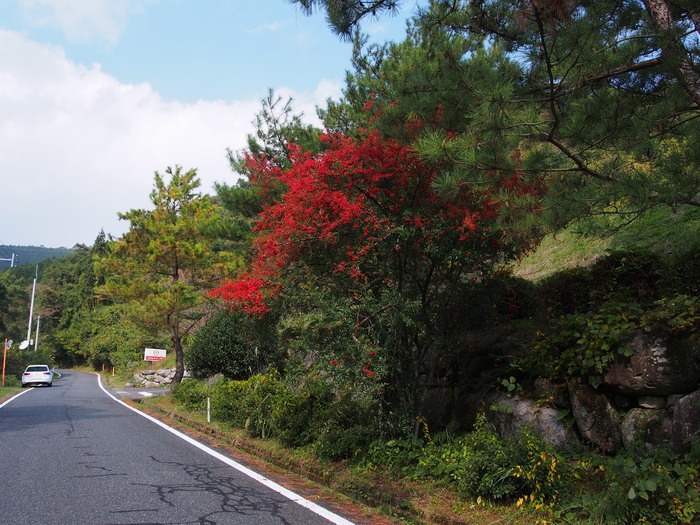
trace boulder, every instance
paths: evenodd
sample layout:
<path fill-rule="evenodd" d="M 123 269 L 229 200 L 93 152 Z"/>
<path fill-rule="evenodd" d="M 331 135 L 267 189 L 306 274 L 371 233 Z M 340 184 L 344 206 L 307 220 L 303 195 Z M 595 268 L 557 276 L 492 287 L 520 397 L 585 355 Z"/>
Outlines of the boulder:
<path fill-rule="evenodd" d="M 700 348 L 694 339 L 668 340 L 668 338 L 654 336 L 643 332 L 638 332 L 629 344 L 635 353 L 629 358 L 616 360 L 605 374 L 604 383 L 621 393 L 639 396 L 666 396 L 674 394 L 692 392 L 700 383 Z"/>
<path fill-rule="evenodd" d="M 666 397 L 650 396 L 640 396 L 638 399 L 638 403 L 640 407 L 650 409 L 662 409 L 666 407 Z"/>
<path fill-rule="evenodd" d="M 581 435 L 588 441 L 596 446 L 605 453 L 614 453 L 622 447 L 622 438 L 620 417 L 605 395 L 596 391 L 593 387 L 578 380 L 570 380 L 569 387 L 573 415 Z"/>
<path fill-rule="evenodd" d="M 558 410 L 546 405 L 538 405 L 537 401 L 503 393 L 495 393 L 487 397 L 488 406 L 486 412 L 488 424 L 492 431 L 501 436 L 516 435 L 522 432 L 524 428 L 529 428 L 533 433 L 552 445 L 561 448 L 575 448 L 579 443 L 577 435 L 563 422 Z"/>
<path fill-rule="evenodd" d="M 681 398 L 673 408 L 673 434 L 671 444 L 674 451 L 681 452 L 687 450 L 687 439 L 700 431 L 700 389 L 694 392 Z"/>
<path fill-rule="evenodd" d="M 666 410 L 657 410 L 640 408 L 636 408 L 628 411 L 623 420 L 621 428 L 623 445 L 628 447 L 635 442 L 642 442 L 647 450 L 653 450 L 661 446 L 665 446 L 671 441 L 672 431 L 672 420 Z"/>

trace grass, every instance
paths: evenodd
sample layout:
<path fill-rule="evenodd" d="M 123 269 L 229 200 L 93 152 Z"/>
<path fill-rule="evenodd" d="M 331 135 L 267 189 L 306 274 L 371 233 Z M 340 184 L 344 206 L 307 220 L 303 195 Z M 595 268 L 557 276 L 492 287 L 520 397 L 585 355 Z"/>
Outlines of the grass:
<path fill-rule="evenodd" d="M 545 237 L 536 250 L 520 261 L 512 268 L 516 276 L 535 281 L 553 274 L 561 270 L 590 264 L 600 257 L 611 251 L 633 250 L 648 250 L 669 258 L 676 256 L 700 240 L 700 208 L 688 207 L 677 211 L 655 210 L 641 217 L 630 224 L 608 234 L 594 234 L 590 226 L 579 224 L 573 225 L 563 231 Z M 600 221 L 595 229 L 604 231 Z"/>
<path fill-rule="evenodd" d="M 8 398 L 22 390 L 20 386 L 2 386 L 0 389 L 0 402 L 4 401 Z"/>

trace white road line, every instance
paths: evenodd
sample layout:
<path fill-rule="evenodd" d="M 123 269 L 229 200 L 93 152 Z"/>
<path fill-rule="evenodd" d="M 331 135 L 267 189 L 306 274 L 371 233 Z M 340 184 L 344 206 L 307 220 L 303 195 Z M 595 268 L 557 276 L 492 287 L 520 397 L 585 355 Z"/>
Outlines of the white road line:
<path fill-rule="evenodd" d="M 208 447 L 179 431 L 169 426 L 155 418 L 135 408 L 112 395 L 102 384 L 100 373 L 94 373 L 97 375 L 99 387 L 113 400 L 163 428 L 178 437 L 231 467 L 255 480 L 274 491 L 286 497 L 292 501 L 308 509 L 336 525 L 355 525 L 354 523 L 310 501 L 235 461 Z"/>
<path fill-rule="evenodd" d="M 155 395 L 149 392 L 148 392 L 140 391 L 142 392 L 137 392 L 141 395 L 145 397 L 152 397 Z"/>
<path fill-rule="evenodd" d="M 18 397 L 22 395 L 31 390 L 33 389 L 31 388 L 29 388 L 29 389 L 21 391 L 16 395 L 5 401 L 4 403 L 0 404 L 0 408 L 2 408 L 9 403 Z"/>

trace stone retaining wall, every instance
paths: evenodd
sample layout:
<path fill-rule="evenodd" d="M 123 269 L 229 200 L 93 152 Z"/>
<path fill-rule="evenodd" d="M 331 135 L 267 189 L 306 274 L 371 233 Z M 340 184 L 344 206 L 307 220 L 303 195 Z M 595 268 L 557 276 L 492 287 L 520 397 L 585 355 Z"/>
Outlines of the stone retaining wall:
<path fill-rule="evenodd" d="M 143 370 L 134 374 L 133 381 L 124 385 L 128 388 L 133 387 L 156 388 L 161 387 L 166 387 L 170 385 L 175 375 L 175 368 L 169 368 L 171 369 Z M 185 371 L 184 377 L 189 377 L 189 373 Z"/>

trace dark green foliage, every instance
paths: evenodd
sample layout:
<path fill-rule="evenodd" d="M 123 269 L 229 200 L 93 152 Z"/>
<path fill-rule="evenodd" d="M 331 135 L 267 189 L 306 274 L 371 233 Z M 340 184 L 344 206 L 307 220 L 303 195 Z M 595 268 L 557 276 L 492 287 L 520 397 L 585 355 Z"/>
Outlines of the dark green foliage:
<path fill-rule="evenodd" d="M 672 265 L 678 288 L 680 292 L 700 298 L 700 241 L 688 249 L 688 251 L 675 258 Z"/>
<path fill-rule="evenodd" d="M 690 452 L 679 456 L 663 448 L 651 452 L 639 443 L 628 450 L 611 458 L 593 457 L 582 461 L 577 465 L 578 477 L 585 481 L 585 491 L 571 490 L 562 505 L 568 512 L 557 512 L 556 516 L 561 518 L 568 517 L 567 523 L 578 523 L 585 519 L 589 523 L 598 523 L 626 525 L 636 523 L 652 523 L 656 525 L 668 525 L 697 523 L 697 518 L 700 514 L 700 444 L 696 440 Z"/>
<path fill-rule="evenodd" d="M 551 318 L 588 311 L 610 301 L 617 302 L 632 302 L 642 304 L 648 304 L 660 298 L 670 285 L 668 277 L 669 269 L 663 259 L 653 252 L 641 251 L 618 251 L 607 254 L 588 267 L 576 267 L 560 271 L 546 278 L 538 284 L 539 294 L 543 306 Z"/>
<path fill-rule="evenodd" d="M 539 294 L 543 306 L 549 318 L 557 318 L 565 315 L 588 310 L 590 302 L 590 296 L 593 285 L 591 271 L 587 268 L 575 267 L 560 271 L 544 279 L 538 284 Z"/>
<path fill-rule="evenodd" d="M 198 411 L 206 410 L 206 401 L 209 394 L 209 388 L 206 382 L 191 379 L 187 379 L 175 386 L 172 390 L 172 394 L 175 399 L 184 406 L 191 410 Z"/>
<path fill-rule="evenodd" d="M 225 380 L 216 382 L 211 390 L 211 399 L 212 415 L 216 418 L 230 423 L 240 428 L 245 428 L 252 437 L 270 438 L 279 435 L 279 430 L 274 419 L 274 408 L 289 396 L 289 386 L 282 381 L 277 373 L 273 371 L 265 375 L 255 375 L 244 381 Z"/>
<path fill-rule="evenodd" d="M 617 251 L 603 257 L 589 267 L 564 270 L 539 283 L 538 288 L 546 321 L 542 320 L 539 339 L 518 364 L 535 376 L 543 375 L 556 379 L 572 376 L 584 377 L 593 385 L 599 385 L 603 375 L 615 359 L 630 355 L 632 351 L 628 346 L 636 331 L 652 332 L 673 337 L 672 341 L 686 341 L 688 335 L 697 329 L 700 318 L 697 298 L 681 293 L 694 287 L 693 274 L 697 271 L 698 249 L 696 245 L 670 263 L 657 254 L 649 251 Z"/>
<path fill-rule="evenodd" d="M 536 287 L 529 281 L 504 273 L 486 280 L 480 284 L 481 291 L 471 295 L 474 297 L 485 297 L 490 303 L 490 316 L 496 325 L 520 319 L 528 319 L 535 313 L 537 304 Z"/>
<path fill-rule="evenodd" d="M 291 389 L 289 395 L 279 402 L 274 410 L 276 425 L 279 429 L 279 438 L 282 443 L 293 448 L 303 447 L 312 443 L 318 438 L 319 428 L 324 423 L 321 416 L 333 402 L 333 395 L 330 386 L 322 381 L 307 379 L 300 386 L 296 385 Z"/>
<path fill-rule="evenodd" d="M 627 346 L 635 330 L 639 328 L 639 322 L 641 311 L 637 304 L 612 302 L 606 304 L 598 310 L 583 313 L 571 314 L 554 321 L 533 348 L 531 353 L 523 361 L 523 365 L 534 377 L 545 376 L 554 379 L 561 379 L 573 376 L 586 378 L 592 385 L 597 386 L 602 382 L 602 377 L 612 363 L 619 357 L 632 355 L 633 351 Z"/>
<path fill-rule="evenodd" d="M 633 301 L 642 304 L 648 304 L 658 299 L 665 290 L 665 276 L 669 274 L 665 263 L 658 254 L 647 251 L 615 251 L 595 262 L 590 269 L 591 287 L 591 299 L 593 303 L 599 305 L 607 301 Z"/>
<path fill-rule="evenodd" d="M 330 405 L 318 415 L 321 420 L 318 424 L 319 432 L 314 448 L 320 457 L 336 461 L 362 455 L 373 441 L 379 437 L 378 428 L 372 425 L 375 419 L 371 406 L 350 397 L 343 397 Z"/>
<path fill-rule="evenodd" d="M 185 355 L 185 361 L 193 376 L 197 378 L 205 378 L 221 374 L 230 379 L 244 379 L 260 371 L 261 366 L 266 365 L 264 353 L 251 343 L 250 334 L 251 319 L 241 313 L 223 311 L 206 324 L 195 336 Z"/>
<path fill-rule="evenodd" d="M 397 8 L 398 0 L 376 0 L 354 1 L 350 2 L 346 1 L 328 0 L 291 0 L 292 3 L 297 4 L 308 14 L 313 13 L 315 9 L 325 9 L 327 21 L 335 33 L 344 38 L 349 38 L 355 28 L 365 16 L 377 16 L 381 13 L 386 12 L 394 12 Z"/>

